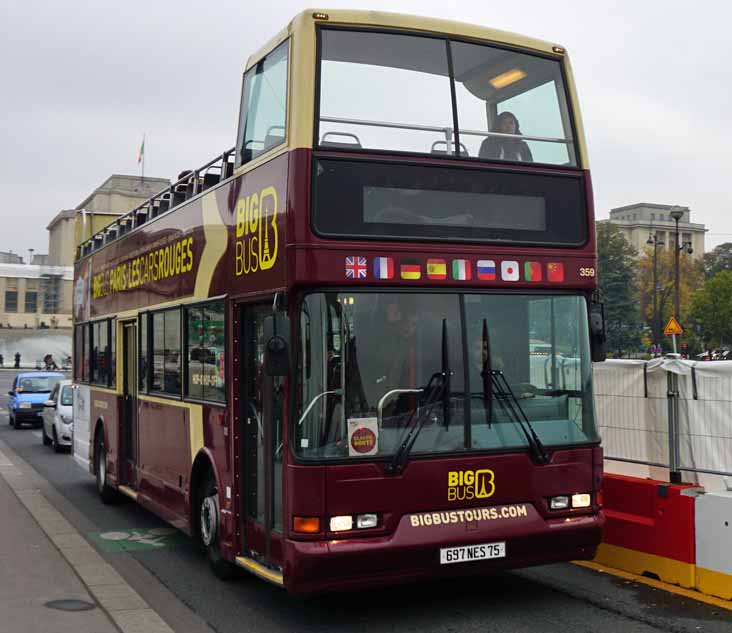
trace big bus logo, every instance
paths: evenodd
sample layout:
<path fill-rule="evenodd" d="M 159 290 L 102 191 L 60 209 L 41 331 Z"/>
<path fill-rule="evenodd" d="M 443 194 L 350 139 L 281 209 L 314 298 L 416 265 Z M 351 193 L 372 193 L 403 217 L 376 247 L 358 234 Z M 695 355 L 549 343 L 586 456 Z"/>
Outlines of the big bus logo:
<path fill-rule="evenodd" d="M 495 493 L 494 472 L 489 469 L 481 469 L 477 470 L 448 471 L 448 501 L 458 501 L 489 498 Z"/>
<path fill-rule="evenodd" d="M 236 219 L 235 272 L 238 276 L 272 268 L 275 264 L 278 252 L 277 205 L 277 192 L 273 186 L 267 186 L 258 193 L 254 193 L 239 200 L 236 209 Z"/>

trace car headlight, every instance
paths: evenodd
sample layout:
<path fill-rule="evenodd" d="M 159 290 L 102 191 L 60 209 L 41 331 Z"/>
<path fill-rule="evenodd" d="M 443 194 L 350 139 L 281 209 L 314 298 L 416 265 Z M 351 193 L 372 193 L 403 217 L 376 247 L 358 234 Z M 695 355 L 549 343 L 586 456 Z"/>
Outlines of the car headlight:
<path fill-rule="evenodd" d="M 19 408 L 24 409 L 28 409 L 32 408 L 32 404 L 29 402 L 20 402 L 19 404 Z"/>
<path fill-rule="evenodd" d="M 61 414 L 61 419 L 64 424 L 69 425 L 71 424 L 73 420 L 72 416 L 62 415 Z"/>

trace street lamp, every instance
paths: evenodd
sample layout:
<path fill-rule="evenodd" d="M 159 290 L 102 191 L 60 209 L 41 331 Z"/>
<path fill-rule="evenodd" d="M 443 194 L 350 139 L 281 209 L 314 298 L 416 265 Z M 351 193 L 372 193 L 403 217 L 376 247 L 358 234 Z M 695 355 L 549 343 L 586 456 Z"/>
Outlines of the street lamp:
<path fill-rule="evenodd" d="M 665 244 L 664 240 L 659 238 L 656 232 L 651 232 L 647 241 L 646 244 L 653 247 L 653 317 L 652 321 L 653 327 L 653 338 L 654 345 L 659 345 L 659 331 L 660 329 L 658 321 L 659 317 L 657 303 L 657 290 L 658 286 L 657 279 L 657 252 L 659 247 L 663 247 Z M 654 229 L 651 226 L 651 231 Z"/>
<path fill-rule="evenodd" d="M 681 319 L 680 312 L 680 281 L 679 258 L 680 252 L 682 248 L 690 254 L 692 251 L 690 244 L 686 244 L 682 247 L 679 243 L 679 221 L 684 213 L 685 209 L 678 206 L 672 206 L 668 214 L 675 220 L 675 255 L 674 259 L 675 273 L 675 297 L 674 308 L 676 320 L 680 323 Z"/>

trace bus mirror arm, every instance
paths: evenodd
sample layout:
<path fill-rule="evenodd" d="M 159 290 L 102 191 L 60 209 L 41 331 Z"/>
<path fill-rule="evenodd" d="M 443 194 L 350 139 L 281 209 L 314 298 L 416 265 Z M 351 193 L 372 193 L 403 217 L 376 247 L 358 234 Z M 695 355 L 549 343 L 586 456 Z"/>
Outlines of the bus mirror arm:
<path fill-rule="evenodd" d="M 380 430 L 382 426 L 383 416 L 383 408 L 387 401 L 395 395 L 408 393 L 417 394 L 423 393 L 424 389 L 417 389 L 409 388 L 407 389 L 394 389 L 387 392 L 380 398 L 377 407 L 377 424 Z"/>
<path fill-rule="evenodd" d="M 593 362 L 602 362 L 606 360 L 606 337 L 604 311 L 604 303 L 593 301 L 591 305 L 590 318 L 590 333 L 591 355 Z"/>
<path fill-rule="evenodd" d="M 336 389 L 334 390 L 325 391 L 319 394 L 312 398 L 312 399 L 302 414 L 298 422 L 298 426 L 302 426 L 303 423 L 316 403 L 322 398 L 327 396 L 332 395 L 342 396 L 344 390 L 340 389 Z"/>

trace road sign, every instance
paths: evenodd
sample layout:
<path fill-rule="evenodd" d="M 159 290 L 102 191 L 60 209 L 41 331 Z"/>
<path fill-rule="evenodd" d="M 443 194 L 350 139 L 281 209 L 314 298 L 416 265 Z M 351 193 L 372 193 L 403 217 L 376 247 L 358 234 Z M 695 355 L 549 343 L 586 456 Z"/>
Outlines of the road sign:
<path fill-rule="evenodd" d="M 683 330 L 679 324 L 675 317 L 672 316 L 669 320 L 664 330 L 664 335 L 679 335 L 683 334 Z"/>

